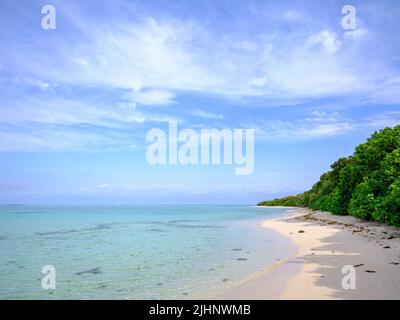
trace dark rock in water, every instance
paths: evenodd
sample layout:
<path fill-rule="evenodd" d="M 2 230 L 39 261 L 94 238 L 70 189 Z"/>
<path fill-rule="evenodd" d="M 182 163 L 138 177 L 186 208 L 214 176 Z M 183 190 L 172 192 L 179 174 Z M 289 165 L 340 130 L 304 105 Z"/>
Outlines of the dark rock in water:
<path fill-rule="evenodd" d="M 225 282 L 229 280 L 228 278 L 225 278 L 221 280 L 224 282 Z"/>
<path fill-rule="evenodd" d="M 150 232 L 166 232 L 166 230 L 157 228 L 152 228 L 147 230 Z"/>
<path fill-rule="evenodd" d="M 189 294 L 185 292 L 183 293 L 182 294 L 182 295 L 187 296 Z"/>
<path fill-rule="evenodd" d="M 298 233 L 305 233 L 305 231 L 303 230 L 299 230 Z"/>
<path fill-rule="evenodd" d="M 82 271 L 75 273 L 75 275 L 92 274 L 101 274 L 102 272 L 100 267 L 96 267 L 98 268 L 89 269 L 89 270 Z"/>
<path fill-rule="evenodd" d="M 365 270 L 365 272 L 370 273 L 376 273 L 376 271 L 372 270 Z"/>
<path fill-rule="evenodd" d="M 176 223 L 181 223 L 196 222 L 200 220 L 189 220 L 179 219 L 177 220 L 171 220 L 168 222 L 173 224 Z"/>
<path fill-rule="evenodd" d="M 245 258 L 237 258 L 236 260 L 241 261 L 245 261 L 249 259 Z"/>
<path fill-rule="evenodd" d="M 395 265 L 399 265 L 400 263 L 396 262 L 390 262 L 390 264 Z"/>
<path fill-rule="evenodd" d="M 361 264 L 354 265 L 354 267 L 359 267 L 365 265 L 361 263 Z"/>
<path fill-rule="evenodd" d="M 387 246 L 383 247 L 383 249 L 387 249 L 392 248 L 390 246 Z"/>
<path fill-rule="evenodd" d="M 159 282 L 155 285 L 160 286 L 164 285 L 162 284 L 164 283 Z"/>

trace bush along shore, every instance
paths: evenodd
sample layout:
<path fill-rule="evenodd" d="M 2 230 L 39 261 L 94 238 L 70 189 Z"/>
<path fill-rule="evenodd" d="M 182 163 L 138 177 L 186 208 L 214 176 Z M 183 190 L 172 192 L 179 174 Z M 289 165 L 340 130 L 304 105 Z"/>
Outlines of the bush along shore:
<path fill-rule="evenodd" d="M 346 158 L 341 158 L 331 165 L 331 170 L 321 176 L 319 180 L 310 190 L 300 194 L 272 200 L 260 202 L 258 206 L 291 206 L 306 207 L 317 210 L 328 211 L 338 215 L 350 215 L 367 220 L 376 221 L 393 225 L 400 226 L 400 125 L 393 128 L 385 128 L 375 133 L 364 143 L 357 146 L 353 155 Z"/>

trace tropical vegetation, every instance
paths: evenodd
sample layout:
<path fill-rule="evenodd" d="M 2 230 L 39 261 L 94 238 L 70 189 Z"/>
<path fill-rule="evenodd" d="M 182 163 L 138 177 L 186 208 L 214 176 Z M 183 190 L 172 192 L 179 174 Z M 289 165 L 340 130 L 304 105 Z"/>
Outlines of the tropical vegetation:
<path fill-rule="evenodd" d="M 386 128 L 374 133 L 366 142 L 357 146 L 353 155 L 346 158 L 341 158 L 331 165 L 331 170 L 323 174 L 320 179 L 309 191 L 296 195 L 262 202 L 257 205 L 280 206 L 300 206 L 318 210 L 329 211 L 338 215 L 350 215 L 364 219 L 400 226 L 400 125 L 393 128 Z"/>

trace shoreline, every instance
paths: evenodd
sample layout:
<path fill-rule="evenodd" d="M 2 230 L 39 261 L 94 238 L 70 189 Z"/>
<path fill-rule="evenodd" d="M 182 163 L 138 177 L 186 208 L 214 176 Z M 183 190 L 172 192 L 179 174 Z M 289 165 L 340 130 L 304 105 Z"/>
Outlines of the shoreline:
<path fill-rule="evenodd" d="M 297 248 L 296 254 L 267 267 L 257 275 L 226 291 L 218 298 L 235 300 L 240 299 L 305 299 L 309 300 L 340 299 L 400 299 L 400 228 L 384 225 L 374 222 L 366 222 L 350 216 L 337 216 L 324 212 L 313 212 L 304 208 L 287 207 L 292 211 L 289 217 L 263 221 L 262 227 L 271 229 L 289 238 Z M 341 271 L 344 266 L 351 266 L 355 272 L 355 289 L 342 289 L 342 279 L 347 275 Z"/>

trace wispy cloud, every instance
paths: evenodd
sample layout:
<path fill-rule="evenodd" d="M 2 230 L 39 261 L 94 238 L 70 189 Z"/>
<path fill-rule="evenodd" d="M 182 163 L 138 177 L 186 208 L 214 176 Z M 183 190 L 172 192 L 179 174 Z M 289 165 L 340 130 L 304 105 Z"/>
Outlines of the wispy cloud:
<path fill-rule="evenodd" d="M 171 92 L 164 90 L 158 90 L 155 89 L 151 90 L 134 91 L 130 94 L 132 100 L 135 104 L 144 105 L 156 106 L 161 105 L 168 105 L 174 102 L 173 100 L 174 96 L 175 95 Z"/>
<path fill-rule="evenodd" d="M 0 143 L 0 150 L 26 149 L 31 150 L 48 148 L 55 150 L 129 145 L 130 131 L 146 127 L 149 122 L 166 121 L 176 117 L 173 112 L 182 97 L 197 95 L 219 97 L 246 106 L 287 106 L 306 101 L 318 104 L 319 100 L 334 98 L 348 105 L 350 101 L 360 105 L 400 103 L 400 78 L 397 55 L 400 45 L 395 37 L 377 49 L 376 42 L 388 34 L 386 24 L 380 29 L 376 25 L 387 20 L 394 22 L 397 17 L 393 13 L 377 12 L 373 19 L 366 16 L 359 18 L 358 29 L 353 31 L 343 30 L 340 26 L 340 10 L 331 13 L 333 22 L 326 21 L 326 17 L 315 15 L 315 4 L 302 7 L 282 5 L 278 8 L 269 4 L 255 3 L 246 11 L 237 16 L 239 28 L 235 28 L 227 17 L 230 27 L 226 30 L 223 21 L 213 25 L 195 14 L 172 9 L 166 13 L 149 4 L 134 6 L 116 1 L 112 3 L 100 2 L 98 10 L 93 10 L 93 5 L 79 5 L 73 1 L 56 3 L 62 23 L 52 33 L 32 27 L 39 17 L 31 14 L 34 5 L 19 6 L 8 3 L 2 13 L 1 44 L 0 92 L 3 98 L 0 104 L 0 120 L 3 139 Z M 296 136 L 307 138 L 337 135 L 352 130 L 354 123 L 324 118 L 314 122 L 308 118 L 297 121 L 261 121 L 260 131 L 280 139 Z M 191 115 L 207 120 L 226 120 L 222 113 L 207 110 L 207 106 L 202 110 L 194 110 Z M 275 10 L 260 10 L 265 5 Z M 104 92 L 103 96 L 95 97 L 100 92 Z M 323 117 L 322 113 L 313 117 Z"/>
<path fill-rule="evenodd" d="M 193 110 L 190 114 L 195 116 L 207 119 L 224 119 L 224 116 L 221 114 L 217 114 L 205 111 L 198 109 L 197 110 Z"/>
<path fill-rule="evenodd" d="M 340 49 L 341 45 L 341 41 L 337 39 L 337 35 L 329 31 L 322 31 L 318 33 L 311 36 L 307 39 L 307 45 L 311 47 L 316 47 L 317 50 L 321 47 L 327 51 L 327 53 L 331 53 L 331 54 L 336 52 Z"/>
<path fill-rule="evenodd" d="M 24 97 L 19 100 L 12 100 L 8 102 L 7 107 L 0 108 L 0 151 L 47 151 L 108 150 L 124 148 L 131 148 L 137 143 L 142 141 L 145 124 L 150 125 L 155 123 L 182 120 L 167 114 L 140 110 L 130 107 L 129 101 L 112 104 L 105 103 L 98 100 L 88 101 L 84 99 L 80 101 L 48 95 L 46 99 Z"/>
<path fill-rule="evenodd" d="M 350 31 L 346 31 L 344 34 L 344 38 L 347 39 L 355 40 L 359 40 L 363 37 L 367 35 L 367 29 L 361 28 L 358 29 Z"/>
<path fill-rule="evenodd" d="M 378 128 L 378 129 L 386 127 L 391 127 L 395 126 L 400 125 L 400 112 L 392 111 L 390 112 L 379 113 L 373 116 L 368 117 L 366 122 L 368 126 Z"/>
<path fill-rule="evenodd" d="M 280 120 L 270 121 L 263 121 L 251 124 L 247 124 L 248 127 L 252 127 L 255 129 L 256 139 L 258 138 L 265 141 L 281 141 L 288 142 L 306 140 L 334 136 L 346 133 L 354 129 L 354 124 L 350 122 L 308 122 L 303 119 L 292 121 L 284 121 Z"/>
<path fill-rule="evenodd" d="M 244 125 L 249 128 L 254 128 L 256 133 L 256 138 L 266 141 L 281 141 L 289 142 L 331 137 L 344 134 L 358 130 L 368 129 L 368 131 L 380 129 L 384 127 L 392 127 L 400 124 L 400 112 L 392 112 L 380 113 L 371 117 L 366 117 L 356 120 L 348 117 L 344 117 L 336 112 L 328 112 L 316 110 L 307 117 L 288 121 L 277 120 L 261 121 L 257 121 L 250 123 Z"/>
<path fill-rule="evenodd" d="M 248 33 L 246 42 L 231 34 L 218 34 L 197 20 L 163 19 L 155 17 L 142 18 L 132 22 L 110 20 L 108 24 L 93 25 L 87 22 L 83 27 L 78 21 L 88 21 L 87 13 L 76 13 L 70 22 L 82 33 L 73 35 L 76 39 L 72 48 L 60 38 L 44 51 L 41 46 L 33 46 L 27 35 L 19 35 L 18 50 L 30 52 L 29 59 L 26 55 L 6 56 L 5 65 L 33 75 L 45 83 L 56 83 L 76 85 L 91 85 L 134 88 L 135 101 L 139 104 L 151 105 L 170 104 L 176 91 L 198 91 L 232 97 L 258 96 L 277 99 L 347 95 L 361 95 L 367 99 L 372 89 L 378 89 L 381 82 L 389 76 L 388 68 L 393 61 L 375 55 L 373 64 L 381 72 L 370 72 L 364 53 L 369 49 L 370 43 L 364 40 L 371 34 L 363 27 L 354 31 L 347 31 L 336 27 L 319 29 L 320 21 L 308 20 L 307 28 L 302 28 L 298 31 L 283 32 L 278 28 L 269 32 L 261 30 L 256 37 Z M 298 20 L 301 14 L 288 10 L 282 15 L 289 20 Z M 62 10 L 72 10 L 65 4 Z M 390 94 L 393 99 L 393 89 Z"/>

